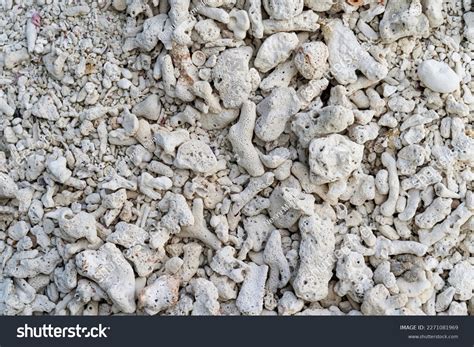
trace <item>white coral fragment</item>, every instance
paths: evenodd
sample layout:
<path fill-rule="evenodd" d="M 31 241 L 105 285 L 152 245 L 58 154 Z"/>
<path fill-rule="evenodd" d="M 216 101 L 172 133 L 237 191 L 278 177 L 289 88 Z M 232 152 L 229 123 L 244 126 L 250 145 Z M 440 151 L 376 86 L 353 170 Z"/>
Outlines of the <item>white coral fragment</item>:
<path fill-rule="evenodd" d="M 292 88 L 280 87 L 282 88 L 275 88 L 269 96 L 260 102 L 257 106 L 257 113 L 261 116 L 256 120 L 255 130 L 255 134 L 262 140 L 266 142 L 276 140 L 283 132 L 287 123 L 291 116 L 297 113 L 300 109 L 300 105 L 295 90 Z"/>
<path fill-rule="evenodd" d="M 339 20 L 330 20 L 323 28 L 323 33 L 329 52 L 329 62 L 332 73 L 339 83 L 344 84 L 354 83 L 357 79 L 356 71 L 359 70 L 370 80 L 379 80 L 387 76 L 388 70 L 386 66 L 376 61 L 361 45 L 352 31 Z"/>
<path fill-rule="evenodd" d="M 301 75 L 307 79 L 318 79 L 322 78 L 329 68 L 327 61 L 329 54 L 327 46 L 322 42 L 310 42 L 304 44 L 298 48 L 294 57 L 294 61 L 297 68 Z"/>
<path fill-rule="evenodd" d="M 267 283 L 268 288 L 272 293 L 276 292 L 278 288 L 283 288 L 289 282 L 291 274 L 288 262 L 282 250 L 281 237 L 279 230 L 274 230 L 270 235 L 267 241 L 263 255 L 263 260 L 269 267 L 269 277 Z"/>
<path fill-rule="evenodd" d="M 270 17 L 279 20 L 288 19 L 294 17 L 302 12 L 303 8 L 303 0 L 263 0 L 263 5 L 266 11 Z"/>
<path fill-rule="evenodd" d="M 258 50 L 254 63 L 255 67 L 262 72 L 267 72 L 281 63 L 288 59 L 293 50 L 297 47 L 299 41 L 295 33 L 276 33 L 265 40 Z"/>
<path fill-rule="evenodd" d="M 363 146 L 355 143 L 349 140 L 344 136 L 335 134 L 326 137 L 314 139 L 311 143 L 309 147 L 310 156 L 309 161 L 311 171 L 316 175 L 316 181 L 320 183 L 326 183 L 348 178 L 352 172 L 358 168 L 361 162 L 363 153 Z"/>
<path fill-rule="evenodd" d="M 203 214 L 204 212 L 203 200 L 198 198 L 193 201 L 192 210 L 194 221 L 193 225 L 183 226 L 178 236 L 183 237 L 188 237 L 195 238 L 201 241 L 210 247 L 217 250 L 217 249 L 221 248 L 221 241 L 207 228 L 207 224 Z"/>
<path fill-rule="evenodd" d="M 431 60 L 426 60 L 421 63 L 418 68 L 418 75 L 423 84 L 432 90 L 436 92 L 443 93 L 450 93 L 454 91 L 459 88 L 460 79 L 458 75 L 445 63 L 430 59 Z"/>
<path fill-rule="evenodd" d="M 80 274 L 89 278 L 96 282 L 102 289 L 106 291 L 109 297 L 120 310 L 126 313 L 130 313 L 134 312 L 136 307 L 135 300 L 135 279 L 132 267 L 125 259 L 119 249 L 114 245 L 110 243 L 106 243 L 96 251 L 92 250 L 87 250 L 80 253 L 76 256 L 76 265 Z"/>
<path fill-rule="evenodd" d="M 0 0 L 0 90 L 0 315 L 266 315 L 474 315 L 474 200 L 473 79 L 474 9 L 470 0 L 101 0 L 96 1 Z"/>
<path fill-rule="evenodd" d="M 239 121 L 230 128 L 228 138 L 237 157 L 237 163 L 243 167 L 251 176 L 259 176 L 264 173 L 264 169 L 260 159 L 259 155 L 252 142 L 253 134 L 255 126 L 256 116 L 256 107 L 254 103 L 250 102 L 244 102 L 242 105 Z"/>
<path fill-rule="evenodd" d="M 210 264 L 211 268 L 216 272 L 220 274 L 228 277 L 232 280 L 237 283 L 244 282 L 245 272 L 248 266 L 244 262 L 239 260 L 234 257 L 235 250 L 229 246 L 225 246 L 216 252 Z"/>
<path fill-rule="evenodd" d="M 212 76 L 215 86 L 225 108 L 233 108 L 240 107 L 244 101 L 246 101 L 252 89 L 251 82 L 251 78 L 249 72 L 249 63 L 252 53 L 252 48 L 245 46 L 243 47 L 229 49 L 220 54 L 215 65 L 212 70 Z"/>
<path fill-rule="evenodd" d="M 144 309 L 147 314 L 154 315 L 171 307 L 178 302 L 179 280 L 172 276 L 164 275 L 158 278 L 150 285 L 142 289 L 138 296 L 138 305 Z"/>
<path fill-rule="evenodd" d="M 335 261 L 333 254 L 335 247 L 334 225 L 330 218 L 316 215 L 301 218 L 299 224 L 299 228 L 302 234 L 302 239 L 299 250 L 300 262 L 296 276 L 293 282 L 293 286 L 295 290 L 295 294 L 302 299 L 313 302 L 323 299 L 328 295 L 328 283 L 332 276 L 332 271 Z"/>
<path fill-rule="evenodd" d="M 264 288 L 267 277 L 268 266 L 264 265 L 257 265 L 254 263 L 250 263 L 248 272 L 240 290 L 239 294 L 236 301 L 236 304 L 241 313 L 245 315 L 258 315 L 263 311 Z"/>
<path fill-rule="evenodd" d="M 417 37 L 427 37 L 429 32 L 429 22 L 427 17 L 422 12 L 422 8 L 420 0 L 410 1 L 412 0 L 389 0 L 386 6 L 384 14 L 379 27 L 381 38 L 388 42 L 392 42 L 404 37 L 410 36 Z"/>
<path fill-rule="evenodd" d="M 33 107 L 31 112 L 36 117 L 52 121 L 57 121 L 60 117 L 59 113 L 55 104 L 52 98 L 48 95 L 43 95 L 39 100 Z"/>
<path fill-rule="evenodd" d="M 180 145 L 177 151 L 176 158 L 174 162 L 175 166 L 182 169 L 189 169 L 196 172 L 201 173 L 206 173 L 212 170 L 217 164 L 217 159 L 215 155 L 212 151 L 210 147 L 204 142 L 199 140 L 191 140 Z"/>

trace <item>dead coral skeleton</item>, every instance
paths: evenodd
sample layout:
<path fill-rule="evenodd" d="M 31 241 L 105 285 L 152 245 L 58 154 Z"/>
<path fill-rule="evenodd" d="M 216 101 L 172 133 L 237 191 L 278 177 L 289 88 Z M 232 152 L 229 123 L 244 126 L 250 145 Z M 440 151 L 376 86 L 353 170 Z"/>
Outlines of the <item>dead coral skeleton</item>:
<path fill-rule="evenodd" d="M 0 206 L 0 315 L 54 314 L 59 315 L 115 314 L 180 315 L 259 315 L 362 314 L 473 315 L 474 251 L 474 210 L 473 69 L 474 9 L 469 1 L 413 0 L 167 0 L 104 0 L 89 4 L 37 0 L 34 8 L 9 0 L 0 2 Z"/>

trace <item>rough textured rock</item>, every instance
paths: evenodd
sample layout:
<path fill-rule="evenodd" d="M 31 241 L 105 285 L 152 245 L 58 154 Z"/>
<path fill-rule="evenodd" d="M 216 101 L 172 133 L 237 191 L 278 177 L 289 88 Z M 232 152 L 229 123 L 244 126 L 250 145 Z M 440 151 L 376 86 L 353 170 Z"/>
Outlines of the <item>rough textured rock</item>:
<path fill-rule="evenodd" d="M 414 0 L 173 0 L 25 1 L 0 0 L 0 315 L 474 315 L 473 295 L 474 209 L 473 71 L 474 9 L 470 1 Z"/>

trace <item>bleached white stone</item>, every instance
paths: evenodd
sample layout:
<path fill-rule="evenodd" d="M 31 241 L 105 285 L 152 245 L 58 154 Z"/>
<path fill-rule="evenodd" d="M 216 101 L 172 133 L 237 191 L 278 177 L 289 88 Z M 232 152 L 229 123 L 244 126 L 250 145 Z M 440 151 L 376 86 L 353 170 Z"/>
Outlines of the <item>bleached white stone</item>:
<path fill-rule="evenodd" d="M 460 79 L 458 75 L 445 63 L 430 59 L 431 60 L 426 60 L 421 63 L 418 68 L 418 76 L 425 86 L 436 92 L 443 93 L 450 93 L 454 91 L 459 88 Z"/>
<path fill-rule="evenodd" d="M 328 283 L 332 276 L 332 271 L 335 261 L 333 254 L 335 246 L 335 238 L 333 230 L 334 226 L 333 222 L 326 216 L 320 216 L 316 214 L 312 216 L 300 218 L 299 227 L 302 234 L 302 239 L 299 250 L 300 264 L 293 285 L 296 295 L 304 300 L 314 302 L 325 298 L 328 293 Z"/>

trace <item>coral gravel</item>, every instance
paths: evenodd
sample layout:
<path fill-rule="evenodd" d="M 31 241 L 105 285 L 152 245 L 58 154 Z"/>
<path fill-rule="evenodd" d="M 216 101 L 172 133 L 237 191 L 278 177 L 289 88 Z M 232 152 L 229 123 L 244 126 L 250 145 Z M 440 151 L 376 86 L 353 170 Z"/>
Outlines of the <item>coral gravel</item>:
<path fill-rule="evenodd" d="M 474 195 L 473 191 L 474 135 L 474 8 L 469 0 L 63 0 L 0 0 L 0 315 L 472 315 L 474 311 Z"/>

